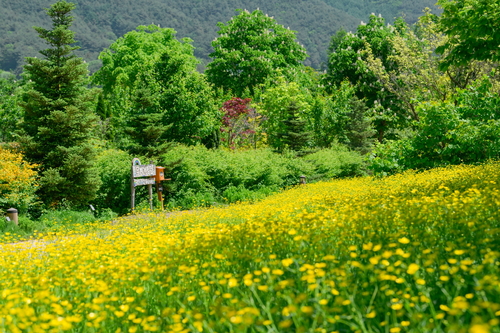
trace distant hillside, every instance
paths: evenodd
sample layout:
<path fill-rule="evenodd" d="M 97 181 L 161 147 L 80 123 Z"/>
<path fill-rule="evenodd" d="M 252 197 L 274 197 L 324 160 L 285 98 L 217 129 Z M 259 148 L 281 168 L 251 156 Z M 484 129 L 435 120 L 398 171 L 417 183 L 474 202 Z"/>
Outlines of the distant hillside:
<path fill-rule="evenodd" d="M 259 8 L 285 26 L 297 31 L 298 40 L 305 46 L 310 57 L 306 60 L 305 64 L 319 69 L 326 58 L 326 51 L 331 36 L 340 28 L 354 31 L 361 20 L 367 21 L 370 13 L 380 13 L 390 21 L 397 16 L 405 15 L 409 22 L 414 22 L 426 6 L 431 7 L 434 0 L 290 0 L 286 1 L 268 0 L 136 0 L 74 0 L 76 4 L 74 30 L 81 49 L 78 54 L 86 59 L 92 72 L 99 67 L 98 54 L 119 37 L 140 25 L 157 24 L 163 27 L 173 28 L 178 32 L 177 37 L 189 37 L 194 40 L 195 54 L 205 65 L 209 60 L 208 55 L 211 51 L 211 42 L 217 35 L 216 23 L 228 21 L 238 8 L 253 10 Z M 35 26 L 50 27 L 50 20 L 43 10 L 56 0 L 32 0 L 28 1 L 10 0 L 0 0 L 0 69 L 20 73 L 24 57 L 29 56 L 38 56 L 38 50 L 46 47 L 31 27 Z"/>

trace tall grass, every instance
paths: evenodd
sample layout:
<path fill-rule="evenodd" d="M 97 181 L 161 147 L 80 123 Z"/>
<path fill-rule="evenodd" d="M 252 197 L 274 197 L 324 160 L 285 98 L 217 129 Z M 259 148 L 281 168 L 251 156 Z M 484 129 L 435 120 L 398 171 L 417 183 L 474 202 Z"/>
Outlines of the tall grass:
<path fill-rule="evenodd" d="M 490 163 L 482 166 L 462 166 L 417 173 L 410 172 L 382 179 L 364 177 L 299 186 L 256 203 L 165 215 L 150 214 L 103 226 L 99 232 L 65 237 L 62 232 L 37 243 L 4 245 L 0 253 L 0 330 L 11 332 L 332 332 L 499 332 L 500 302 L 500 222 L 499 203 L 500 163 Z"/>

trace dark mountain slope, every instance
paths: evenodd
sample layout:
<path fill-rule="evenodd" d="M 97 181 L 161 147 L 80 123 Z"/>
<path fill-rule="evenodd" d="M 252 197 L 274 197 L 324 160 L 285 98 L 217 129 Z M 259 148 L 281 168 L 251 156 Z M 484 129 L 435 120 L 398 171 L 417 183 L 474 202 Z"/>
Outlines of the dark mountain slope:
<path fill-rule="evenodd" d="M 353 31 L 362 19 L 367 20 L 371 11 L 378 13 L 377 9 L 389 1 L 403 3 L 409 0 L 290 0 L 286 1 L 266 0 L 236 0 L 232 1 L 222 0 L 75 0 L 77 7 L 74 13 L 75 21 L 73 28 L 81 50 L 77 52 L 90 63 L 90 69 L 95 70 L 99 65 L 97 58 L 98 54 L 120 36 L 140 25 L 158 24 L 163 27 L 173 28 L 178 32 L 177 37 L 189 37 L 193 39 L 196 50 L 195 55 L 205 63 L 209 61 L 208 55 L 211 51 L 211 42 L 217 35 L 216 23 L 228 21 L 238 8 L 253 10 L 259 8 L 285 26 L 297 31 L 298 41 L 306 46 L 309 56 L 305 64 L 318 68 L 326 59 L 326 50 L 331 36 L 341 27 Z M 29 56 L 38 56 L 38 50 L 46 47 L 31 27 L 36 26 L 48 27 L 50 22 L 43 9 L 49 7 L 55 0 L 0 0 L 0 69 L 20 72 L 24 57 Z M 349 9 L 348 3 L 363 3 L 373 6 L 372 10 L 366 8 L 365 14 L 356 17 L 336 8 L 337 6 Z M 411 2 L 421 11 L 429 0 L 415 0 Z M 362 8 L 351 6 L 356 9 L 353 13 L 362 13 Z"/>
<path fill-rule="evenodd" d="M 441 12 L 435 6 L 436 0 L 323 0 L 329 5 L 345 12 L 355 17 L 362 19 L 366 22 L 367 20 L 366 16 L 371 13 L 380 14 L 389 21 L 392 22 L 397 17 L 404 17 L 408 23 L 413 23 L 417 21 L 418 17 L 422 15 L 422 11 L 426 7 L 432 8 L 435 13 Z"/>

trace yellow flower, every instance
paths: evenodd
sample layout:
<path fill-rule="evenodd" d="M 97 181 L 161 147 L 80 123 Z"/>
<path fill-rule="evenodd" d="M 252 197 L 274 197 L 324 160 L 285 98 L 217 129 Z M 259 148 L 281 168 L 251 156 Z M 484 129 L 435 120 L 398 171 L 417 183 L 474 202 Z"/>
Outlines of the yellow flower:
<path fill-rule="evenodd" d="M 238 324 L 242 322 L 243 320 L 244 319 L 240 316 L 234 316 L 230 318 L 231 323 L 236 324 Z"/>
<path fill-rule="evenodd" d="M 371 313 L 366 314 L 366 318 L 374 318 L 376 316 L 376 312 L 374 311 L 369 312 Z"/>
<path fill-rule="evenodd" d="M 260 285 L 256 288 L 258 288 L 258 290 L 263 291 L 268 291 L 269 287 L 266 285 Z"/>
<path fill-rule="evenodd" d="M 489 325 L 485 324 L 474 324 L 476 325 L 472 325 L 469 329 L 469 333 L 489 333 Z"/>
<path fill-rule="evenodd" d="M 403 244 L 407 244 L 411 242 L 410 241 L 408 238 L 404 237 L 401 237 L 403 238 L 398 239 L 399 242 Z"/>
<path fill-rule="evenodd" d="M 391 308 L 394 310 L 399 310 L 403 308 L 403 304 L 399 303 L 391 305 Z"/>
<path fill-rule="evenodd" d="M 408 274 L 412 275 L 416 273 L 420 267 L 419 265 L 413 263 L 411 264 L 410 264 L 407 270 L 407 272 Z"/>

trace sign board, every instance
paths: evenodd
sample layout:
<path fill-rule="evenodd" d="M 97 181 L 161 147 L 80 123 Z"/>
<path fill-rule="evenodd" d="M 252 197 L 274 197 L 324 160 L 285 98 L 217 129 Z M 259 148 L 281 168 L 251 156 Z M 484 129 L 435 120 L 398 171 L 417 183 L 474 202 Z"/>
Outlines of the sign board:
<path fill-rule="evenodd" d="M 133 182 L 134 182 L 134 186 L 146 185 L 150 185 L 155 184 L 155 179 L 134 179 Z"/>
<path fill-rule="evenodd" d="M 156 168 L 154 164 L 149 164 L 147 165 L 133 165 L 132 168 L 132 176 L 133 178 L 142 177 L 148 177 L 155 176 L 156 174 Z"/>
<path fill-rule="evenodd" d="M 135 204 L 135 194 L 136 190 L 135 187 L 143 185 L 147 185 L 148 187 L 150 208 L 153 209 L 152 190 L 152 185 L 156 183 L 158 191 L 159 199 L 162 204 L 162 210 L 163 208 L 163 199 L 161 194 L 164 188 L 161 185 L 161 181 L 166 180 L 171 180 L 164 178 L 164 167 L 157 167 L 153 164 L 141 165 L 139 158 L 135 158 L 132 160 L 131 173 L 131 207 L 133 211 Z M 140 178 L 142 177 L 149 177 L 147 178 Z"/>

